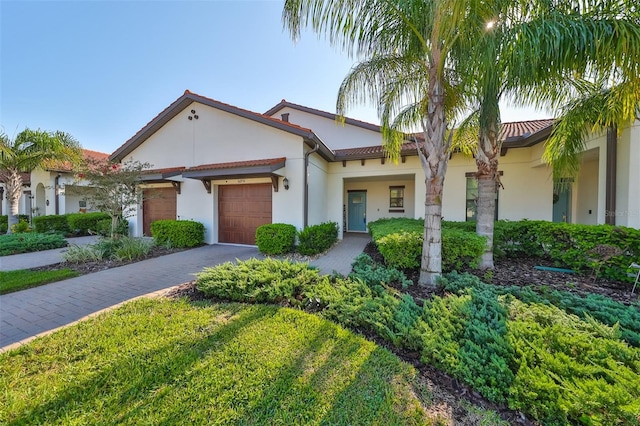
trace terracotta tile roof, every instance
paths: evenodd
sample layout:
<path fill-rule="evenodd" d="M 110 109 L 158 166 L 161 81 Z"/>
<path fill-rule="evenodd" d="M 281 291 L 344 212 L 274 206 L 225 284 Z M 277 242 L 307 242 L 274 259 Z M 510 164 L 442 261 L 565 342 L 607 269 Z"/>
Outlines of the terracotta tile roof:
<path fill-rule="evenodd" d="M 148 169 L 143 171 L 143 174 L 167 174 L 175 172 L 180 172 L 184 171 L 187 167 L 181 166 L 179 167 L 162 168 L 158 169 Z"/>
<path fill-rule="evenodd" d="M 503 123 L 500 135 L 501 140 L 506 141 L 515 138 L 524 138 L 547 128 L 553 125 L 554 119 L 538 119 L 540 120 L 535 120 L 512 122 Z"/>
<path fill-rule="evenodd" d="M 335 156 L 337 160 L 349 157 L 359 158 L 366 157 L 379 157 L 384 156 L 384 149 L 382 145 L 375 145 L 373 146 L 361 147 L 345 149 L 335 150 Z M 412 142 L 408 142 L 403 144 L 401 151 L 402 154 L 407 154 L 412 153 L 417 154 L 416 149 L 416 143 Z"/>
<path fill-rule="evenodd" d="M 57 161 L 55 162 L 50 162 L 45 166 L 45 170 L 51 171 L 70 172 L 74 169 L 70 162 L 65 161 L 63 162 Z M 97 161 L 108 160 L 110 154 L 86 149 L 82 149 L 84 159 L 91 159 Z"/>
<path fill-rule="evenodd" d="M 242 168 L 246 167 L 267 166 L 272 166 L 286 161 L 285 157 L 280 158 L 251 160 L 234 162 L 218 163 L 194 166 L 185 170 L 189 172 L 192 171 L 208 170 L 223 169 Z"/>

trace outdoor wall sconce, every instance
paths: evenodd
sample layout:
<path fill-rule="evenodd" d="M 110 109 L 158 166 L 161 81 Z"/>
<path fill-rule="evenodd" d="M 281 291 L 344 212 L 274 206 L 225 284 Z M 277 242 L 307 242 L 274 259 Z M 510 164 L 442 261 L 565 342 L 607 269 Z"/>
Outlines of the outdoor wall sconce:
<path fill-rule="evenodd" d="M 289 189 L 289 182 L 287 178 L 285 177 L 283 180 L 283 185 L 286 191 L 287 190 Z"/>

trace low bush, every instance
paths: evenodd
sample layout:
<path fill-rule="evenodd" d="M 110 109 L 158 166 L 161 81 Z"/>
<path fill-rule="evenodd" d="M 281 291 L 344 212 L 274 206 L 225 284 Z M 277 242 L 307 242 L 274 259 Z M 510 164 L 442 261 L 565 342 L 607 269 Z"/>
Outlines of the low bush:
<path fill-rule="evenodd" d="M 294 248 L 296 235 L 296 229 L 294 225 L 279 223 L 273 224 L 266 224 L 257 228 L 255 238 L 256 244 L 260 252 L 270 255 L 276 255 L 293 252 Z"/>
<path fill-rule="evenodd" d="M 359 279 L 363 281 L 370 287 L 377 285 L 391 285 L 396 284 L 401 287 L 405 288 L 413 284 L 406 276 L 403 272 L 395 268 L 388 268 L 373 261 L 371 257 L 363 252 L 354 259 L 352 266 L 352 271 L 349 275 L 349 279 Z"/>
<path fill-rule="evenodd" d="M 382 219 L 369 224 L 373 239 L 388 266 L 403 269 L 416 268 L 420 266 L 422 250 L 424 221 L 413 219 L 401 218 L 403 219 Z M 442 266 L 444 271 L 449 271 L 466 267 L 475 267 L 484 251 L 485 239 L 472 232 L 468 232 L 462 229 L 442 228 Z"/>
<path fill-rule="evenodd" d="M 20 219 L 18 223 L 13 225 L 11 229 L 12 233 L 23 233 L 32 232 L 32 229 L 27 221 Z"/>
<path fill-rule="evenodd" d="M 71 234 L 78 236 L 94 234 L 97 234 L 99 229 L 99 223 L 104 220 L 110 220 L 110 216 L 106 213 L 98 212 L 92 212 L 90 213 L 74 213 L 66 215 L 69 229 Z"/>
<path fill-rule="evenodd" d="M 0 215 L 0 234 L 3 234 L 7 232 L 8 228 L 8 216 L 6 215 Z M 18 220 L 20 221 L 22 220 L 27 222 L 31 221 L 29 215 L 18 215 Z"/>
<path fill-rule="evenodd" d="M 327 250 L 337 241 L 338 231 L 338 225 L 334 222 L 326 222 L 321 224 L 307 227 L 301 230 L 298 234 L 298 243 L 297 250 L 300 254 L 307 255 L 313 255 L 321 253 Z"/>
<path fill-rule="evenodd" d="M 204 225 L 198 222 L 186 220 L 159 220 L 151 223 L 151 233 L 153 237 L 158 245 L 167 245 L 173 247 L 195 247 L 204 243 Z"/>
<path fill-rule="evenodd" d="M 277 303 L 286 302 L 292 305 L 299 305 L 304 288 L 311 285 L 319 280 L 319 274 L 317 270 L 309 268 L 306 263 L 294 263 L 273 259 L 258 260 L 251 259 L 235 264 L 230 262 L 211 268 L 206 268 L 197 275 L 196 285 L 199 290 L 212 297 L 241 302 L 256 302 Z"/>
<path fill-rule="evenodd" d="M 39 233 L 60 233 L 66 235 L 69 233 L 69 228 L 66 215 L 47 215 L 45 216 L 41 216 L 33 217 L 32 220 L 35 231 Z"/>
<path fill-rule="evenodd" d="M 582 319 L 550 304 L 525 302 L 515 297 L 503 288 L 482 283 L 473 275 L 453 273 L 442 279 L 441 284 L 446 292 L 454 293 L 444 298 L 437 297 L 425 304 L 424 320 L 429 326 L 424 334 L 423 360 L 434 364 L 471 384 L 488 398 L 495 400 L 507 400 L 510 408 L 524 411 L 543 424 L 632 424 L 640 409 L 640 383 L 637 379 L 640 369 L 640 350 L 631 347 L 621 340 L 618 326 L 609 327 L 596 321 L 588 315 Z M 530 289 L 522 291 L 525 299 L 539 299 Z"/>
<path fill-rule="evenodd" d="M 66 262 L 75 263 L 84 263 L 111 259 L 119 261 L 127 260 L 129 261 L 146 257 L 155 245 L 153 240 L 143 238 L 123 237 L 114 238 L 104 238 L 99 240 L 94 244 L 84 245 L 86 246 L 71 245 L 67 251 L 63 254 L 63 258 Z"/>
<path fill-rule="evenodd" d="M 112 219 L 108 218 L 109 219 L 103 219 L 97 222 L 97 233 L 104 237 L 111 237 Z M 117 227 L 115 231 L 114 236 L 129 236 L 129 224 L 127 220 L 120 218 Z"/>
<path fill-rule="evenodd" d="M 64 247 L 68 244 L 62 235 L 56 234 L 24 233 L 16 234 L 0 235 L 0 256 L 2 256 L 46 250 Z"/>

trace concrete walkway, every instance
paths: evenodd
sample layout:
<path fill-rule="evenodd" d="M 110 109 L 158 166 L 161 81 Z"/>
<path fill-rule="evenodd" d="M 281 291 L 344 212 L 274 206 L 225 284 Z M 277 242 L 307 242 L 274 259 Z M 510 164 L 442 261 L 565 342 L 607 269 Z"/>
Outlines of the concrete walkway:
<path fill-rule="evenodd" d="M 7 256 L 0 256 L 0 271 L 7 271 L 32 268 L 59 263 L 63 261 L 62 254 L 69 249 L 67 246 L 62 248 Z M 69 245 L 77 245 L 82 246 L 94 243 L 100 237 L 94 236 L 84 236 L 86 237 L 67 238 Z"/>
<path fill-rule="evenodd" d="M 194 274 L 206 267 L 238 259 L 242 260 L 254 257 L 261 257 L 256 247 L 249 246 L 209 245 L 143 261 L 0 296 L 0 352 L 15 346 L 16 342 L 22 342 L 32 337 L 72 323 L 94 313 L 136 297 L 166 289 L 193 280 Z M 321 272 L 330 274 L 335 271 L 347 276 L 350 271 L 353 258 L 359 254 L 370 239 L 366 234 L 349 234 L 328 253 L 310 264 L 319 267 Z"/>

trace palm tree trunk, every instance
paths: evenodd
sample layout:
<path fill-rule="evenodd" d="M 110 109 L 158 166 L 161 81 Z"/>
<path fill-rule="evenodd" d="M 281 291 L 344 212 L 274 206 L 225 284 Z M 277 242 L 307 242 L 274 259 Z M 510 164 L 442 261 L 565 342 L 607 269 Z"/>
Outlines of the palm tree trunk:
<path fill-rule="evenodd" d="M 442 240 L 441 231 L 442 209 L 442 199 L 445 176 L 449 158 L 449 148 L 451 141 L 451 133 L 446 141 L 445 136 L 447 125 L 445 114 L 444 95 L 444 87 L 438 72 L 441 54 L 435 46 L 432 52 L 428 99 L 427 119 L 424 125 L 425 140 L 423 148 L 418 148 L 419 157 L 426 177 L 425 218 L 419 285 L 428 286 L 435 286 L 442 273 Z"/>
<path fill-rule="evenodd" d="M 18 216 L 19 212 L 19 201 L 22 194 L 22 178 L 20 174 L 17 170 L 12 169 L 7 171 L 6 187 L 8 215 L 8 225 L 7 234 L 12 234 L 11 227 L 19 222 Z"/>
<path fill-rule="evenodd" d="M 479 146 L 478 153 L 476 157 L 478 186 L 477 214 L 476 233 L 486 238 L 486 245 L 479 264 L 480 269 L 494 269 L 493 248 L 493 239 L 496 204 L 495 202 L 498 186 L 501 185 L 498 168 L 500 148 L 498 141 L 498 136 L 497 125 L 494 123 L 489 126 L 489 130 L 483 129 L 480 130 Z"/>

